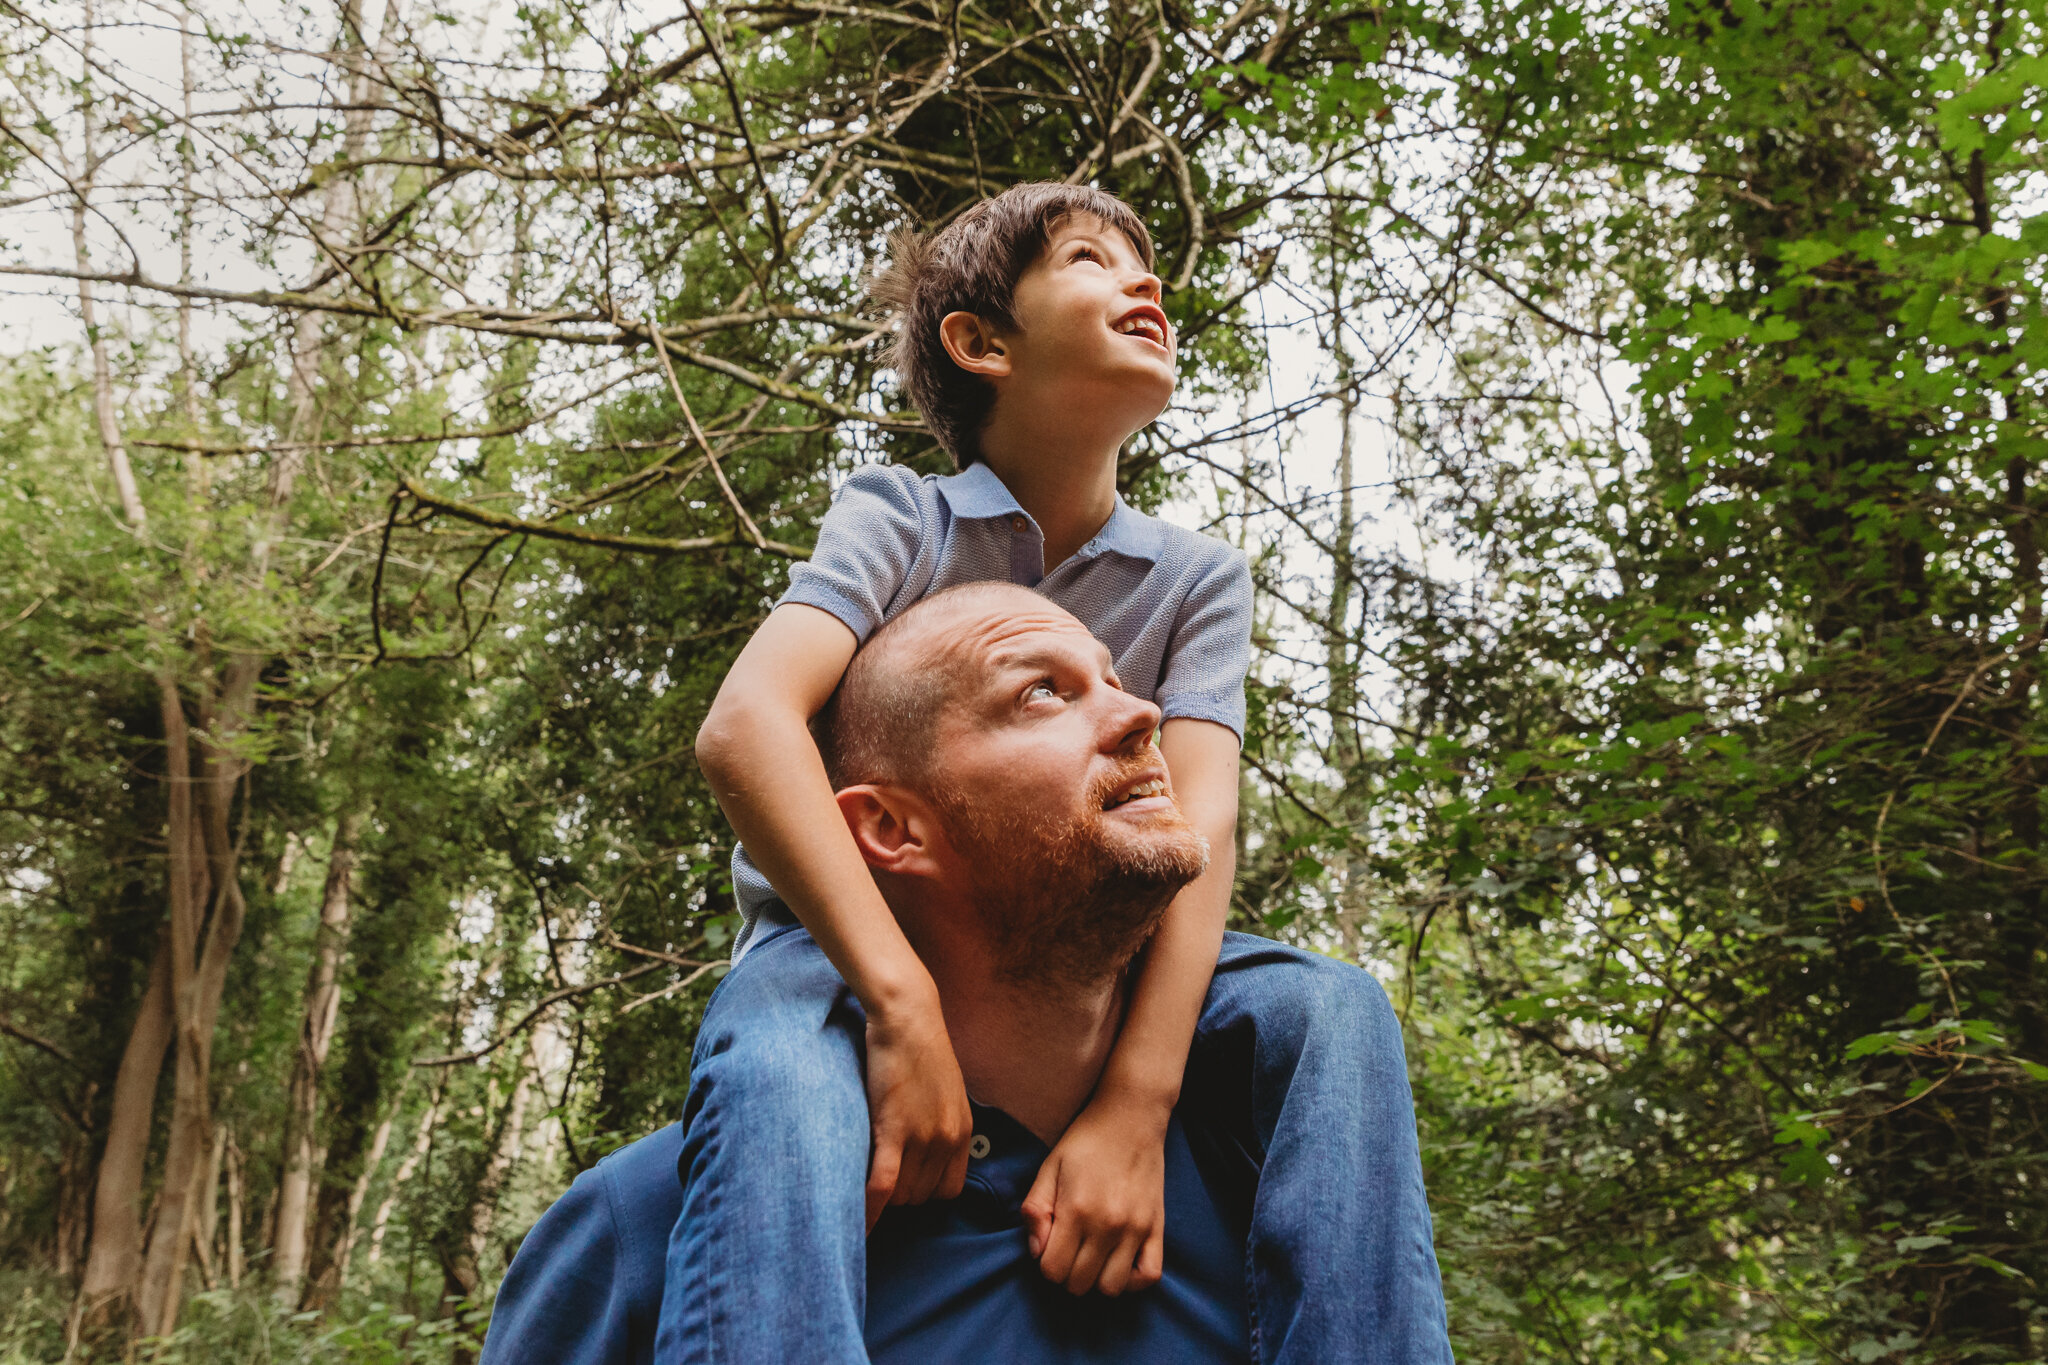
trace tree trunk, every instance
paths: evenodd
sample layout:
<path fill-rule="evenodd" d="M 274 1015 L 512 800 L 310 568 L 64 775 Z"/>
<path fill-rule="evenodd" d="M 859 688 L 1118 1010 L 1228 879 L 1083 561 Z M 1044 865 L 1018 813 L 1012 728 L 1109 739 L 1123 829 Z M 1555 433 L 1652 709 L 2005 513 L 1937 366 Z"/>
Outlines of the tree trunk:
<path fill-rule="evenodd" d="M 209 1157 L 200 1183 L 193 1222 L 193 1247 L 200 1261 L 203 1276 L 208 1289 L 215 1287 L 217 1277 L 215 1252 L 221 1175 L 228 1138 L 227 1128 L 215 1124 Z"/>
<path fill-rule="evenodd" d="M 247 912 L 238 879 L 241 847 L 230 837 L 229 816 L 233 796 L 249 766 L 231 747 L 252 718 L 259 660 L 242 654 L 228 664 L 218 698 L 210 686 L 202 688 L 199 710 L 201 762 L 196 780 L 192 777 L 191 738 L 175 682 L 167 677 L 161 685 L 170 781 L 171 942 L 172 996 L 177 1048 L 176 1086 L 160 1204 L 137 1295 L 140 1331 L 166 1335 L 176 1323 L 191 1235 L 190 1221 L 211 1140 L 210 1085 L 211 1046 L 230 961 Z M 212 890 L 210 923 L 201 924 L 201 886 Z"/>
<path fill-rule="evenodd" d="M 63 1155 L 58 1158 L 56 1244 L 52 1250 L 59 1278 L 69 1280 L 85 1268 L 85 1239 L 92 1229 L 93 1167 L 92 1101 L 99 1095 L 99 1081 L 88 1081 L 78 1087 L 78 1101 L 72 1108 L 82 1121 L 65 1134 Z"/>
<path fill-rule="evenodd" d="M 100 1322 L 122 1311 L 133 1293 L 142 1269 L 142 1190 L 156 1087 L 172 1032 L 169 929 L 160 934 L 148 982 L 117 1073 L 106 1139 L 94 1192 L 91 1241 L 79 1295 L 84 1321 Z"/>
<path fill-rule="evenodd" d="M 285 1144 L 285 1165 L 280 1187 L 277 1228 L 272 1265 L 276 1296 L 280 1302 L 297 1303 L 306 1271 L 312 1188 L 315 1175 L 316 1123 L 321 1076 L 334 1034 L 340 997 L 338 974 L 350 927 L 350 888 L 360 816 L 344 815 L 338 823 L 324 889 L 314 957 L 309 973 L 298 1047 L 289 1088 Z"/>
<path fill-rule="evenodd" d="M 338 1297 L 345 1282 L 358 1229 L 358 1220 L 371 1183 L 387 1148 L 396 1115 L 396 1105 L 376 1128 L 361 1171 L 350 1192 L 332 1252 L 323 1271 L 307 1289 L 307 1308 L 324 1309 Z"/>
<path fill-rule="evenodd" d="M 461 1298 L 472 1298 L 482 1285 L 481 1262 L 494 1223 L 498 1200 L 525 1139 L 526 1114 L 538 1065 L 529 1034 L 529 1046 L 521 1052 L 518 1073 L 503 1112 L 495 1143 L 469 1200 L 468 1208 L 457 1224 L 457 1235 L 452 1252 L 444 1261 L 444 1271 L 452 1291 Z"/>
<path fill-rule="evenodd" d="M 411 1148 L 393 1177 L 392 1183 L 373 1220 L 368 1261 L 374 1267 L 381 1258 L 388 1223 L 404 1185 L 431 1148 L 435 1121 L 439 1114 L 441 1094 L 437 1092 L 423 1114 Z"/>
<path fill-rule="evenodd" d="M 228 1205 L 225 1269 L 230 1287 L 239 1289 L 246 1270 L 243 1236 L 245 1215 L 242 1153 L 230 1129 L 225 1145 Z"/>
<path fill-rule="evenodd" d="M 116 418 L 110 362 L 104 337 L 99 326 L 92 283 L 82 277 L 77 284 L 81 319 L 87 334 L 93 369 L 95 419 L 103 450 L 128 524 L 138 532 L 146 526 L 146 515 Z M 87 230 L 90 194 L 100 165 L 94 140 L 95 122 L 91 92 L 93 35 L 96 19 L 94 5 L 88 0 L 82 10 L 83 23 L 79 45 L 84 67 L 81 107 L 82 139 L 81 168 L 74 177 L 75 191 L 72 207 L 72 234 L 76 267 L 81 277 L 92 272 Z"/>

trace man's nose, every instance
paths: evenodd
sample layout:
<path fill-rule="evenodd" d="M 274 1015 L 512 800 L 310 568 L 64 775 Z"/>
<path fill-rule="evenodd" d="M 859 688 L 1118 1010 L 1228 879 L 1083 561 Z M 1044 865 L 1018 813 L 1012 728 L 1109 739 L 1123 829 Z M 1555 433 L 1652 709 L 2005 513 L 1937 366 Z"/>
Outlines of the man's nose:
<path fill-rule="evenodd" d="M 1114 739 L 1113 748 L 1119 752 L 1134 750 L 1149 744 L 1160 723 L 1160 709 L 1154 704 L 1118 690 L 1115 695 L 1118 703 L 1112 715 L 1108 732 Z"/>

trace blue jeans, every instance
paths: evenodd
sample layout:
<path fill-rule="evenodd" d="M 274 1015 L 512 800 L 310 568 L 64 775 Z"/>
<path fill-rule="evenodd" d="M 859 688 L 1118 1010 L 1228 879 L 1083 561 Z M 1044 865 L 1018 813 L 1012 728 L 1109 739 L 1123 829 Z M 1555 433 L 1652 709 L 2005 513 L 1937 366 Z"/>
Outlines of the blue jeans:
<path fill-rule="evenodd" d="M 1451 1360 L 1399 1026 L 1382 988 L 1364 970 L 1252 936 L 1227 934 L 1194 1040 L 1182 1096 L 1183 1117 L 1228 1128 L 1261 1162 L 1246 1258 L 1253 1359 L 1265 1365 L 1440 1365 Z M 865 1365 L 864 1193 L 870 1139 L 863 1070 L 864 1014 L 810 935 L 792 922 L 763 920 L 752 945 L 714 993 L 697 1039 L 680 1166 L 684 1204 L 670 1241 L 656 1358 L 663 1365 Z"/>

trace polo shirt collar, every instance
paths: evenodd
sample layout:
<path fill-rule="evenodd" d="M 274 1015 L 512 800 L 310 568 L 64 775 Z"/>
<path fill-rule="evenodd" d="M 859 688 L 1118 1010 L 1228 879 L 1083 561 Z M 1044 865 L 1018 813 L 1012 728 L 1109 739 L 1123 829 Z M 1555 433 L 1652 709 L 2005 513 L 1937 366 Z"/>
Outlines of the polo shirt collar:
<path fill-rule="evenodd" d="M 1002 1110 L 970 1101 L 975 1126 L 967 1178 L 971 1185 L 984 1191 L 1011 1210 L 1020 1208 L 1050 1151 L 1032 1132 Z"/>
<path fill-rule="evenodd" d="M 954 475 L 938 478 L 937 487 L 955 516 L 962 519 L 993 519 L 1027 515 L 1009 490 L 986 464 L 978 461 Z M 1157 562 L 1163 549 L 1161 530 L 1157 521 L 1133 509 L 1118 495 L 1108 522 L 1076 555 L 1087 558 L 1106 551 L 1149 562 Z"/>

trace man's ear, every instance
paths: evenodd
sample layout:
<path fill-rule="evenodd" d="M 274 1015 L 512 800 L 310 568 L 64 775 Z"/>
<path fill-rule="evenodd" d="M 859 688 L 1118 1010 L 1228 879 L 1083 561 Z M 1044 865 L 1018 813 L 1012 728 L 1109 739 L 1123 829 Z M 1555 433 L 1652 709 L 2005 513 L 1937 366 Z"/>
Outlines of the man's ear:
<path fill-rule="evenodd" d="M 922 801 L 898 788 L 874 784 L 862 784 L 839 790 L 834 797 L 864 859 L 874 871 L 901 876 L 928 876 L 937 874 L 941 842 L 935 818 Z"/>
<path fill-rule="evenodd" d="M 939 324 L 940 340 L 951 358 L 963 370 L 989 379 L 1007 377 L 1011 371 L 1011 359 L 1000 335 L 981 316 L 965 311 L 956 311 L 946 315 Z"/>

